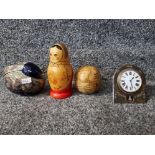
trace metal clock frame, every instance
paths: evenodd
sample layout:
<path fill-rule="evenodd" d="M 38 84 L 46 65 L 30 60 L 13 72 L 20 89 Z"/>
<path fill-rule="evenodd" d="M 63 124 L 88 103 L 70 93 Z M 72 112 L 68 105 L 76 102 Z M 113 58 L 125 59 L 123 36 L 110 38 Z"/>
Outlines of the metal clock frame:
<path fill-rule="evenodd" d="M 116 103 L 144 103 L 145 101 L 145 95 L 146 81 L 145 76 L 142 70 L 138 67 L 134 65 L 126 64 L 117 69 L 114 75 L 113 80 L 113 102 Z M 136 72 L 140 75 L 142 80 L 142 84 L 140 88 L 137 91 L 133 92 L 127 92 L 121 88 L 120 83 L 120 79 L 121 73 L 125 71 L 126 70 L 132 70 Z M 134 98 L 135 99 L 131 102 L 130 102 L 126 99 L 124 99 L 128 96 L 133 96 Z"/>

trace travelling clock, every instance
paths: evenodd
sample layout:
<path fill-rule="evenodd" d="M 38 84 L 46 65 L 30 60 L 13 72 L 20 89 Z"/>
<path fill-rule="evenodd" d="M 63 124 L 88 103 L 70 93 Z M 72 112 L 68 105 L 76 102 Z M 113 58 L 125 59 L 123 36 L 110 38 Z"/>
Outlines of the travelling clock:
<path fill-rule="evenodd" d="M 113 92 L 114 103 L 144 103 L 145 101 L 145 84 L 146 86 L 145 76 L 141 69 L 133 65 L 124 65 L 117 70 L 114 75 Z"/>

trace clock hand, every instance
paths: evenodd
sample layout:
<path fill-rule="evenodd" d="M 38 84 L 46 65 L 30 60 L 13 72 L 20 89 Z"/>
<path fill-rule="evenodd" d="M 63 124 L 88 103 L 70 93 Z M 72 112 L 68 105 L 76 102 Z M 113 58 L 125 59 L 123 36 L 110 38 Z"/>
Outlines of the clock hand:
<path fill-rule="evenodd" d="M 132 82 L 133 78 L 130 80 L 131 86 L 133 88 Z"/>
<path fill-rule="evenodd" d="M 134 78 L 133 76 L 131 80 L 130 80 L 132 88 L 133 88 L 132 81 Z"/>
<path fill-rule="evenodd" d="M 131 83 L 131 87 L 133 88 L 132 81 Z"/>

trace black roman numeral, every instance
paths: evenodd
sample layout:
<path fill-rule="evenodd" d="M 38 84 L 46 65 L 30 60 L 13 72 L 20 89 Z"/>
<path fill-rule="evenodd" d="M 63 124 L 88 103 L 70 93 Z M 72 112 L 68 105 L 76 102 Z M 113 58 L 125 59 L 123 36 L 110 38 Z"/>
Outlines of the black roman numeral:
<path fill-rule="evenodd" d="M 125 86 L 125 83 L 123 81 L 122 85 Z"/>
<path fill-rule="evenodd" d="M 128 89 L 128 86 L 126 86 L 125 89 Z"/>

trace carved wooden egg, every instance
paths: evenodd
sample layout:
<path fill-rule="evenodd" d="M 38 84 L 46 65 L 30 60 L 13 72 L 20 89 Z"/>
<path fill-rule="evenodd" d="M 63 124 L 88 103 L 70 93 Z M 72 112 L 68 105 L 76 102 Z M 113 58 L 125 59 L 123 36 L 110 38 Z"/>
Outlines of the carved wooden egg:
<path fill-rule="evenodd" d="M 6 87 L 11 91 L 17 93 L 30 94 L 34 94 L 39 92 L 44 88 L 45 82 L 44 78 L 43 77 L 43 73 L 38 66 L 30 62 L 26 63 L 23 63 L 15 65 L 8 66 L 4 68 L 4 76 Z"/>
<path fill-rule="evenodd" d="M 101 75 L 99 71 L 96 67 L 92 66 L 84 66 L 79 68 L 76 74 L 76 88 L 77 88 L 79 92 L 86 94 L 91 94 L 97 92 L 99 90 L 101 83 Z"/>

